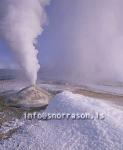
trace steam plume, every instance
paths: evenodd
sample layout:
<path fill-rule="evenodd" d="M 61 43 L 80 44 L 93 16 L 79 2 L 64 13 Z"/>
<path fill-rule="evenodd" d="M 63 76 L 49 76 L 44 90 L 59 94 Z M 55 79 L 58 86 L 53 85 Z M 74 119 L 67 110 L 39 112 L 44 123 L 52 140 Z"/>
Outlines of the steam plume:
<path fill-rule="evenodd" d="M 54 0 L 52 4 L 52 11 L 57 10 L 57 13 L 54 13 L 54 15 L 50 16 L 50 24 L 48 32 L 47 38 L 50 38 L 49 43 L 47 43 L 47 48 L 43 50 L 45 53 L 50 53 L 47 63 L 50 70 L 47 74 L 52 74 L 49 76 L 56 79 L 63 80 L 73 82 L 80 84 L 84 84 L 92 82 L 101 83 L 115 83 L 123 82 L 123 16 L 122 18 L 123 10 L 123 0 L 101 0 L 103 1 L 95 0 L 61 0 L 63 1 Z M 53 14 L 50 11 L 49 14 Z M 49 46 L 50 44 L 50 50 Z M 46 50 L 48 49 L 48 52 Z"/>
<path fill-rule="evenodd" d="M 41 34 L 43 30 L 43 26 L 46 21 L 46 16 L 44 8 L 49 2 L 49 0 L 1 0 L 0 3 L 0 33 L 5 39 L 15 55 L 17 60 L 18 60 L 19 64 L 23 69 L 30 82 L 30 84 L 35 84 L 37 79 L 37 73 L 40 67 L 37 56 L 38 52 L 35 45 L 36 45 L 36 38 Z"/>

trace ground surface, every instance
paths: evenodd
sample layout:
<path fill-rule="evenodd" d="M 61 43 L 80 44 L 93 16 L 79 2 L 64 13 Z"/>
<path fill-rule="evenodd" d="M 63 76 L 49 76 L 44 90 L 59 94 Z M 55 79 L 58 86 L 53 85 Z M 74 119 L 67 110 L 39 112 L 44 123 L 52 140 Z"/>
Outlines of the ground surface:
<path fill-rule="evenodd" d="M 5 107 L 1 101 L 0 108 L 1 109 L 0 122 L 1 126 L 0 131 L 0 140 L 1 138 L 0 146 L 0 150 L 36 150 L 52 150 L 50 149 L 57 150 L 96 150 L 123 150 L 123 110 L 122 101 L 123 99 L 121 91 L 113 89 L 110 93 L 107 89 L 106 93 L 106 88 L 100 89 L 98 91 L 95 85 L 93 88 L 95 92 L 92 92 L 88 87 L 88 89 L 66 85 L 44 84 L 38 85 L 46 89 L 51 92 L 54 96 L 49 105 L 44 111 L 40 110 L 34 110 L 30 112 L 33 113 L 35 112 L 40 114 L 44 112 L 45 114 L 50 113 L 65 113 L 69 113 L 73 114 L 78 113 L 82 114 L 89 113 L 92 118 L 86 119 L 81 119 L 77 120 L 73 118 L 57 120 L 54 119 L 50 120 L 41 120 L 35 119 L 29 120 L 24 118 L 24 112 L 28 113 L 27 111 L 10 108 Z M 0 90 L 1 92 L 9 90 L 18 90 L 22 89 L 24 85 L 20 82 L 12 81 L 0 81 Z M 101 118 L 96 117 L 101 114 Z M 101 90 L 103 94 L 100 93 Z"/>

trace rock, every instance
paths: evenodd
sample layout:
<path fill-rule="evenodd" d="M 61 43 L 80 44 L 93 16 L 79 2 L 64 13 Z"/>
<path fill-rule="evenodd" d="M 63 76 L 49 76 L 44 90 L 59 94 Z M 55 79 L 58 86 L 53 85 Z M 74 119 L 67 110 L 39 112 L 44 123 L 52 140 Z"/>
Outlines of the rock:
<path fill-rule="evenodd" d="M 10 107 L 11 106 L 17 107 L 28 108 L 37 108 L 44 107 L 48 105 L 49 101 L 52 97 L 52 95 L 50 93 L 43 89 L 38 87 L 39 86 L 29 86 L 31 87 L 27 87 L 18 92 L 8 95 L 6 94 L 8 96 L 4 96 L 4 98 Z"/>

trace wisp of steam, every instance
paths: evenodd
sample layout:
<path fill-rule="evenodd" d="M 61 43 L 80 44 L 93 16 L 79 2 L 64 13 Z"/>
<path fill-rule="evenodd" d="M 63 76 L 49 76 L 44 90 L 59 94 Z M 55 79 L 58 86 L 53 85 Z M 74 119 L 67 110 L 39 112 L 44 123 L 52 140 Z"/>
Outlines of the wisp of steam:
<path fill-rule="evenodd" d="M 45 11 L 45 7 L 48 3 L 49 5 L 49 0 L 0 0 L 0 33 L 3 38 L 7 41 L 8 45 L 11 49 L 15 56 L 19 64 L 23 69 L 25 73 L 29 80 L 30 84 L 35 84 L 37 79 L 37 73 L 40 67 L 37 56 L 38 52 L 36 48 L 37 37 L 42 33 L 43 29 L 43 27 L 47 19 Z"/>

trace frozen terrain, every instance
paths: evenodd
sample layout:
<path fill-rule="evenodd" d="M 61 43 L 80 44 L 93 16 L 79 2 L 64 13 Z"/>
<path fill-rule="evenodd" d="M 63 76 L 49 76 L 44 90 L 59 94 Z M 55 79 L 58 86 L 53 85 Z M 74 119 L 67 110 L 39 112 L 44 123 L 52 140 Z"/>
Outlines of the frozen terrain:
<path fill-rule="evenodd" d="M 76 120 L 73 118 L 57 120 L 53 119 L 54 120 L 28 120 L 23 118 L 19 121 L 24 122 L 21 124 L 21 128 L 8 139 L 0 141 L 0 150 L 45 150 L 84 150 L 123 150 L 123 111 L 122 107 L 117 106 L 113 104 L 114 105 L 108 104 L 108 103 L 91 98 L 69 92 L 66 91 L 56 95 L 50 103 L 48 107 L 45 111 L 46 115 L 48 113 L 88 113 L 92 116 L 88 119 L 82 119 Z M 96 114 L 104 114 L 104 118 L 98 119 Z"/>
<path fill-rule="evenodd" d="M 42 83 L 38 81 L 38 85 L 54 94 L 54 97 L 45 111 L 39 110 L 35 112 L 42 114 L 46 114 L 51 113 L 60 114 L 70 114 L 68 113 L 75 115 L 75 113 L 84 114 L 89 114 L 89 118 L 85 119 L 76 119 L 73 117 L 58 120 L 54 119 L 47 119 L 42 120 L 34 119 L 30 120 L 24 118 L 24 111 L 21 111 L 22 117 L 16 117 L 15 112 L 16 112 L 18 116 L 18 111 L 15 109 L 13 112 L 13 108 L 1 109 L 1 103 L 0 106 L 0 143 L 0 150 L 123 150 L 123 102 L 123 90 L 122 86 L 118 86 L 94 85 L 87 85 L 82 87 L 78 86 L 72 86 L 68 84 L 58 84 L 46 82 Z M 27 83 L 16 79 L 12 76 L 12 80 L 6 80 L 8 77 L 8 72 L 4 80 L 0 80 L 0 93 L 3 92 L 9 91 L 10 93 L 14 91 L 18 91 L 22 89 L 27 86 Z M 5 114 L 7 114 L 7 118 L 3 118 Z M 74 94 L 78 92 L 80 94 Z M 115 102 L 119 102 L 116 104 Z M 105 94 L 108 93 L 108 95 Z"/>
<path fill-rule="evenodd" d="M 120 85 L 121 86 L 117 85 L 102 85 L 88 84 L 90 85 L 86 85 L 86 88 L 92 91 L 93 91 L 101 93 L 109 93 L 115 95 L 123 96 L 123 84 L 122 86 Z"/>

